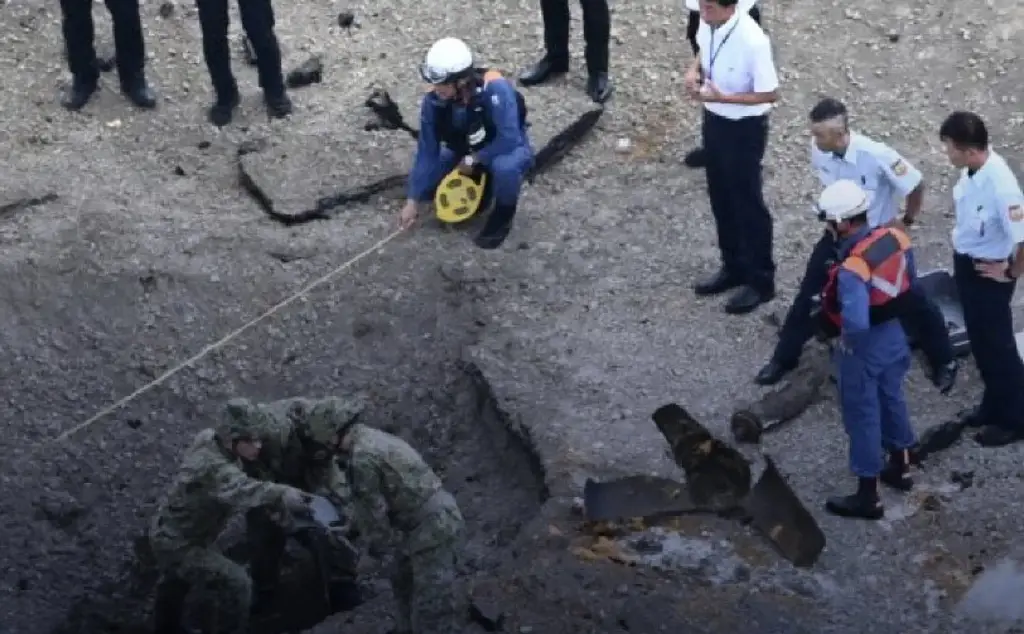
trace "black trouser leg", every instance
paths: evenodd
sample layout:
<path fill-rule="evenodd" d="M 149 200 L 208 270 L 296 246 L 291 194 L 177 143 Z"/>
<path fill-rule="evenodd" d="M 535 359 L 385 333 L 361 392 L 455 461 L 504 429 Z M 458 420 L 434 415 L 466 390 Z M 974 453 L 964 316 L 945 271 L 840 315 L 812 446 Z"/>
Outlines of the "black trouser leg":
<path fill-rule="evenodd" d="M 570 11 L 567 0 L 541 0 L 541 9 L 544 26 L 544 37 L 547 60 L 560 64 L 568 64 L 569 56 Z"/>
<path fill-rule="evenodd" d="M 232 73 L 228 38 L 229 16 L 227 0 L 196 0 L 202 34 L 204 56 L 218 101 L 230 101 L 237 93 L 237 85 Z"/>
<path fill-rule="evenodd" d="M 271 0 L 239 0 L 242 25 L 256 55 L 260 85 L 267 96 L 276 97 L 284 94 L 285 88 L 283 77 L 280 47 L 274 31 L 275 19 Z"/>
<path fill-rule="evenodd" d="M 985 423 L 1010 429 L 1019 428 L 1024 424 L 1024 365 L 1017 350 L 1013 329 L 1011 304 L 1016 282 L 997 282 L 983 277 L 976 272 L 973 259 L 957 254 L 954 259 L 954 271 L 966 328 L 975 362 L 981 376 L 984 388 L 980 412 Z"/>
<path fill-rule="evenodd" d="M 739 233 L 735 230 L 739 222 L 736 204 L 733 197 L 732 164 L 727 145 L 729 138 L 728 121 L 712 114 L 705 109 L 703 113 L 702 136 L 707 158 L 705 173 L 711 209 L 715 223 L 718 243 L 723 268 L 731 276 L 742 279 L 743 273 L 740 257 L 741 245 Z M 714 147 L 715 151 L 707 151 L 708 147 Z"/>
<path fill-rule="evenodd" d="M 153 612 L 154 630 L 155 634 L 182 634 L 182 619 L 189 587 L 186 582 L 174 576 L 163 576 L 156 586 Z"/>
<path fill-rule="evenodd" d="M 98 71 L 94 45 L 94 26 L 92 16 L 92 0 L 59 0 L 62 13 L 62 27 L 65 43 L 69 69 L 73 76 L 80 81 L 95 82 L 98 78 Z"/>
<path fill-rule="evenodd" d="M 608 0 L 581 0 L 585 46 L 585 56 L 588 74 L 592 76 L 601 73 L 607 73 L 609 68 L 610 23 L 611 19 Z"/>
<path fill-rule="evenodd" d="M 954 361 L 954 353 L 945 319 L 940 309 L 915 282 L 910 291 L 910 300 L 907 306 L 907 311 L 899 318 L 905 330 L 914 334 L 920 348 L 933 368 L 944 366 Z"/>
<path fill-rule="evenodd" d="M 811 314 L 814 297 L 821 293 L 827 281 L 829 263 L 837 257 L 837 245 L 832 235 L 826 231 L 815 245 L 808 259 L 805 271 L 794 300 L 788 311 L 779 333 L 779 340 L 775 348 L 772 360 L 784 366 L 794 365 L 799 361 L 804 344 L 814 336 L 815 326 Z"/>
<path fill-rule="evenodd" d="M 723 263 L 726 269 L 760 292 L 773 292 L 775 266 L 772 258 L 773 222 L 762 195 L 762 160 L 766 147 L 768 132 L 767 116 L 730 120 L 704 110 L 704 147 L 707 157 L 707 180 Z"/>
<path fill-rule="evenodd" d="M 111 15 L 113 26 L 116 60 L 120 82 L 124 85 L 130 84 L 142 78 L 145 62 L 145 52 L 139 5 L 138 0 L 104 0 Z"/>

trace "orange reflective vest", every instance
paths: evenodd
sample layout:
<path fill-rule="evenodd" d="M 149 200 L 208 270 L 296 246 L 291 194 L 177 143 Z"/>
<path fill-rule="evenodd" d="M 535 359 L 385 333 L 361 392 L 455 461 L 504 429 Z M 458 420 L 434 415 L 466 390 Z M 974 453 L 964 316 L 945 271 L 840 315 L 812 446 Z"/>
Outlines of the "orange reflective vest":
<path fill-rule="evenodd" d="M 898 317 L 903 303 L 898 301 L 910 288 L 911 278 L 907 254 L 911 246 L 910 239 L 903 231 L 893 228 L 877 228 L 856 244 L 842 263 L 833 264 L 829 272 L 828 280 L 822 293 L 822 315 L 836 329 L 841 329 L 842 323 L 838 292 L 838 274 L 842 269 L 854 274 L 869 285 L 869 300 L 870 320 L 873 325 Z"/>

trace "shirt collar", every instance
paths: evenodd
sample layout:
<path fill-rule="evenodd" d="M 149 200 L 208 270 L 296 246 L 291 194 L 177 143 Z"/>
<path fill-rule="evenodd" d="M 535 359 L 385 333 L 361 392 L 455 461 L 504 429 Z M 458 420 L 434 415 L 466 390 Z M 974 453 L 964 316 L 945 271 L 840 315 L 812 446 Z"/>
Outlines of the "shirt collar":
<path fill-rule="evenodd" d="M 840 155 L 834 152 L 829 152 L 828 154 L 837 160 L 841 160 L 851 164 L 856 164 L 856 159 L 857 155 L 860 150 L 860 142 L 861 136 L 854 132 L 850 132 L 850 141 L 844 154 Z"/>
<path fill-rule="evenodd" d="M 866 225 L 839 241 L 839 250 L 840 259 L 844 259 L 852 250 L 854 246 L 867 236 L 872 230 L 870 226 Z"/>

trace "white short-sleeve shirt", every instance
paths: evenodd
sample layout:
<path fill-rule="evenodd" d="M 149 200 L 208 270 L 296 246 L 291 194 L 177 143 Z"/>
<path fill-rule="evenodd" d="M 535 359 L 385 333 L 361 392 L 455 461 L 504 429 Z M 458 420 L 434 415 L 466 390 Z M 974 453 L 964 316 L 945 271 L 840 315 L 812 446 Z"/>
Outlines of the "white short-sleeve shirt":
<path fill-rule="evenodd" d="M 745 12 L 737 10 L 726 23 L 713 29 L 702 19 L 696 37 L 705 82 L 712 82 L 723 94 L 758 93 L 768 93 L 778 89 L 779 83 L 770 40 L 758 24 Z M 732 120 L 764 115 L 771 110 L 772 104 L 744 105 L 717 103 L 704 103 L 704 107 L 710 112 Z"/>
<path fill-rule="evenodd" d="M 990 152 L 985 164 L 971 176 L 965 167 L 953 190 L 955 221 L 951 237 L 954 251 L 976 258 L 998 260 L 1007 259 L 1013 254 L 1018 244 L 1024 243 L 1024 194 L 1017 179 L 1004 159 L 995 152 Z"/>
<path fill-rule="evenodd" d="M 917 188 L 922 183 L 922 174 L 900 154 L 889 146 L 856 133 L 851 133 L 849 145 L 844 155 L 839 156 L 831 152 L 824 152 L 811 140 L 811 162 L 822 185 L 826 187 L 839 180 L 851 180 L 858 183 L 872 197 L 868 213 L 868 222 L 873 227 L 881 226 L 896 218 L 899 208 L 899 202 Z"/>
<path fill-rule="evenodd" d="M 757 4 L 758 0 L 739 0 L 737 4 L 737 11 L 744 12 L 748 12 Z M 685 5 L 689 11 L 699 11 L 699 0 L 686 0 Z"/>

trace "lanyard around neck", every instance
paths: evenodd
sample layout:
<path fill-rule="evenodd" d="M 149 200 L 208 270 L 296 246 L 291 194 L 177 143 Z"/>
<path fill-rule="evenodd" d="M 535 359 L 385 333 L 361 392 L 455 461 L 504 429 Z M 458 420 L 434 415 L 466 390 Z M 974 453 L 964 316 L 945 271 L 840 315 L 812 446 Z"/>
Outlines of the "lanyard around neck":
<path fill-rule="evenodd" d="M 726 33 L 721 40 L 717 48 L 714 45 L 715 34 L 717 29 L 712 29 L 710 38 L 709 47 L 708 80 L 712 79 L 714 65 L 722 49 L 738 26 L 738 20 L 732 26 Z"/>

